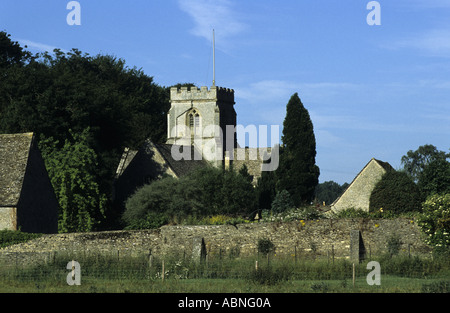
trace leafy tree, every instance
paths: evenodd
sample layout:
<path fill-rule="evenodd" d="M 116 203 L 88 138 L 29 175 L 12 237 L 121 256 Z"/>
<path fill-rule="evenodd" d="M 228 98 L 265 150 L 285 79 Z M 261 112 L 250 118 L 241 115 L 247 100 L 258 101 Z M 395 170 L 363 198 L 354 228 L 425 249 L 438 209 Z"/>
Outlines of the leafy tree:
<path fill-rule="evenodd" d="M 375 186 L 370 197 L 369 208 L 370 212 L 378 212 L 381 208 L 384 212 L 388 212 L 396 214 L 411 211 L 420 211 L 421 207 L 421 195 L 418 187 L 406 173 L 392 170 L 385 173 L 380 180 Z"/>
<path fill-rule="evenodd" d="M 112 183 L 116 167 L 125 146 L 136 149 L 148 138 L 155 142 L 165 142 L 166 114 L 169 108 L 169 89 L 155 84 L 152 77 L 148 76 L 140 69 L 127 67 L 124 60 L 108 55 L 91 56 L 76 49 L 66 53 L 56 49 L 52 54 L 46 53 L 33 55 L 20 46 L 17 42 L 13 42 L 5 32 L 0 32 L 0 133 L 35 132 L 38 138 L 43 135 L 47 138 L 52 138 L 59 143 L 53 147 L 60 150 L 64 145 L 66 140 L 72 136 L 69 130 L 79 134 L 88 127 L 90 128 L 89 148 L 95 152 L 97 159 L 96 180 L 100 193 L 111 199 Z M 115 223 L 108 218 L 102 227 L 114 227 Z"/>
<path fill-rule="evenodd" d="M 58 228 L 59 232 L 75 232 L 92 231 L 104 217 L 104 213 L 106 202 L 106 196 L 99 191 L 97 172 L 97 157 L 95 151 L 91 149 L 88 142 L 90 136 L 89 127 L 80 134 L 71 132 L 72 140 L 66 140 L 62 148 L 57 148 L 58 142 L 50 138 L 47 139 L 43 138 L 40 142 L 40 148 L 46 164 L 51 182 L 58 200 L 60 208 L 58 223 Z"/>
<path fill-rule="evenodd" d="M 450 162 L 443 158 L 439 158 L 430 162 L 422 171 L 419 176 L 418 185 L 422 192 L 425 198 L 433 194 L 440 193 L 450 193 Z"/>
<path fill-rule="evenodd" d="M 314 197 L 314 192 L 318 182 L 318 178 L 320 173 L 319 168 L 315 165 L 316 149 L 316 144 L 313 125 L 308 112 L 302 103 L 296 92 L 290 99 L 287 105 L 287 111 L 283 126 L 283 132 L 282 139 L 283 145 L 280 150 L 280 163 L 277 172 L 278 179 L 277 190 L 287 190 L 290 194 L 295 205 L 299 206 L 303 203 L 312 201 Z"/>
<path fill-rule="evenodd" d="M 425 144 L 427 145 L 420 146 L 417 150 L 413 151 L 412 150 L 408 151 L 406 155 L 402 156 L 401 161 L 404 170 L 414 181 L 418 183 L 420 175 L 427 166 L 434 161 L 439 160 L 444 160 L 450 157 L 450 153 L 445 153 L 444 151 L 440 151 L 434 146 L 429 144 Z"/>
<path fill-rule="evenodd" d="M 31 54 L 23 49 L 18 42 L 15 42 L 10 39 L 11 35 L 6 33 L 5 31 L 0 31 L 0 69 L 14 65 L 23 65 L 27 60 L 31 58 Z"/>

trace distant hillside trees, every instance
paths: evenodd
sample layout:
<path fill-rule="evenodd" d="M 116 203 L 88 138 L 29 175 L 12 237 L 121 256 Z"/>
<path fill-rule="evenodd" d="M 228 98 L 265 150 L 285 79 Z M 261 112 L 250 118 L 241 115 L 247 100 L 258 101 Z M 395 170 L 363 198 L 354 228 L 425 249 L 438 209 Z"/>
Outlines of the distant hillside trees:
<path fill-rule="evenodd" d="M 342 185 L 341 185 L 333 181 L 327 181 L 317 185 L 315 193 L 315 197 L 316 201 L 320 203 L 321 205 L 324 201 L 326 205 L 329 205 L 333 203 L 345 190 L 348 186 L 350 184 L 346 183 Z"/>

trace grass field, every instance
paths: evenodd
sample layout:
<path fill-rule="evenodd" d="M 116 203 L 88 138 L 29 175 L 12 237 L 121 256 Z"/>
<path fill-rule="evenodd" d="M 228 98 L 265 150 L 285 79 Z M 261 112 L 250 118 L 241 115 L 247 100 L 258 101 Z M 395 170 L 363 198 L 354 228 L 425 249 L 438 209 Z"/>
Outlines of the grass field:
<path fill-rule="evenodd" d="M 423 259 L 416 257 L 398 256 L 394 257 L 382 256 L 375 258 L 380 264 L 380 285 L 369 285 L 365 279 L 371 271 L 366 268 L 367 261 L 355 266 L 355 280 L 353 284 L 353 266 L 348 260 L 301 260 L 294 262 L 290 259 L 274 258 L 268 263 L 266 259 L 259 260 L 258 270 L 255 269 L 256 258 L 232 258 L 210 260 L 201 264 L 195 264 L 186 260 L 172 259 L 164 260 L 164 280 L 162 274 L 163 260 L 153 259 L 151 266 L 146 257 L 125 258 L 118 260 L 112 257 L 83 257 L 78 260 L 80 267 L 81 285 L 68 285 L 65 278 L 72 273 L 66 266 L 72 258 L 61 256 L 49 263 L 24 267 L 2 264 L 0 271 L 0 292 L 5 293 L 37 293 L 41 292 L 46 293 L 121 293 L 125 292 L 138 293 L 317 293 L 403 293 L 430 292 L 450 292 L 450 261 L 448 257 L 442 257 L 431 259 Z"/>

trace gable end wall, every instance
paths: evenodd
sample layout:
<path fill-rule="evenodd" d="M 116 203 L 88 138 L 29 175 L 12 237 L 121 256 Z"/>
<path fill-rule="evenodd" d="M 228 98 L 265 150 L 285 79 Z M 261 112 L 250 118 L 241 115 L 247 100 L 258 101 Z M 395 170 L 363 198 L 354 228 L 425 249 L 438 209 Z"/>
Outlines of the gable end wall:
<path fill-rule="evenodd" d="M 386 171 L 383 167 L 381 167 L 375 160 L 371 160 L 367 165 L 355 179 L 352 183 L 339 199 L 332 206 L 332 211 L 337 212 L 350 208 L 360 209 L 367 212 L 369 211 L 369 202 L 372 191 L 376 184 L 381 178 Z"/>

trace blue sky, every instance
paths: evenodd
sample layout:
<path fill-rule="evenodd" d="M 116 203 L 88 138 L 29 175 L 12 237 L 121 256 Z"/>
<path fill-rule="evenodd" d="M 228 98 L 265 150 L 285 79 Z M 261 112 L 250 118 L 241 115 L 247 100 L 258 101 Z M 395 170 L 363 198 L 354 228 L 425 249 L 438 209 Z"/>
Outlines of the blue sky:
<path fill-rule="evenodd" d="M 381 25 L 369 26 L 366 21 L 368 0 L 335 1 L 331 0 L 217 0 L 211 1 L 189 0 L 135 0 L 131 1 L 105 0 L 79 0 L 81 7 L 81 25 L 69 26 L 66 21 L 68 0 L 0 0 L 0 30 L 5 30 L 32 52 L 51 50 L 56 47 L 66 51 L 75 48 L 92 55 L 110 54 L 126 60 L 128 67 L 139 67 L 159 85 L 167 86 L 182 82 L 191 82 L 199 86 L 210 86 L 212 82 L 212 28 L 216 35 L 216 85 L 234 89 L 239 125 L 282 125 L 288 100 L 296 91 L 312 117 L 317 143 L 317 165 L 321 168 L 320 182 L 333 180 L 339 183 L 350 182 L 368 161 L 373 157 L 389 162 L 395 168 L 400 168 L 400 158 L 409 150 L 416 150 L 420 145 L 433 144 L 440 150 L 448 151 L 450 145 L 450 0 L 380 0 Z"/>

